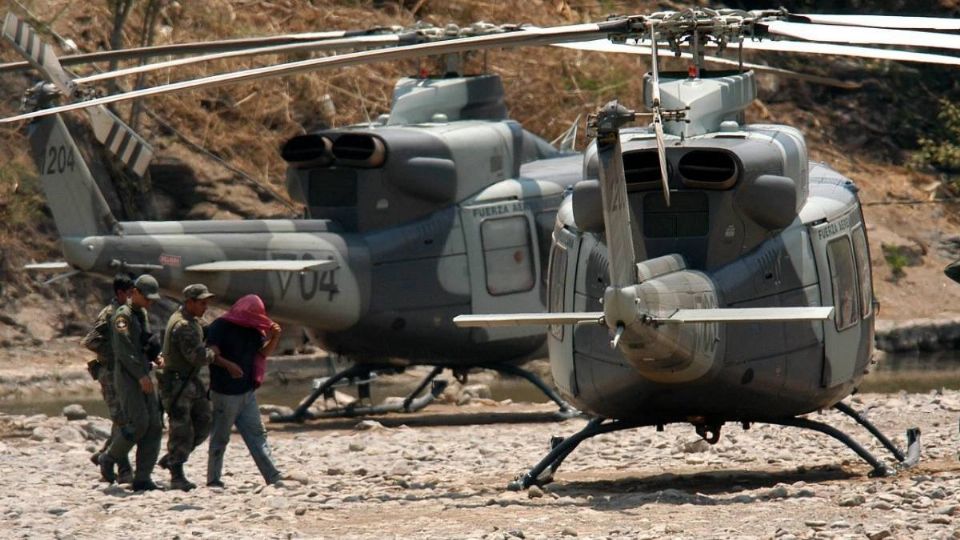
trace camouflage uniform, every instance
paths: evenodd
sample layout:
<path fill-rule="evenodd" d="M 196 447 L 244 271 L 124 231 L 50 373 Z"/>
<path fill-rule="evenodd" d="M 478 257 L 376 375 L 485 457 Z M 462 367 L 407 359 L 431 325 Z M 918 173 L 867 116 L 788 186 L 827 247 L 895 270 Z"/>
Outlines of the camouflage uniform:
<path fill-rule="evenodd" d="M 203 330 L 197 318 L 181 308 L 172 315 L 167 323 L 163 345 L 164 367 L 159 386 L 161 399 L 169 418 L 167 454 L 161 463 L 171 466 L 180 465 L 186 462 L 193 449 L 206 439 L 210 429 L 212 412 L 206 389 L 200 378 L 200 369 L 215 360 L 215 352 L 205 347 Z"/>
<path fill-rule="evenodd" d="M 128 303 L 116 309 L 111 321 L 111 339 L 115 362 L 114 383 L 124 417 L 126 421 L 120 429 L 121 436 L 114 439 L 108 452 L 109 457 L 115 461 L 122 459 L 136 444 L 137 450 L 134 483 L 149 482 L 160 451 L 162 432 L 159 404 L 155 391 L 147 394 L 142 391 L 139 381 L 143 376 L 150 376 L 150 366 L 143 349 L 144 337 L 147 331 L 145 312 Z"/>
<path fill-rule="evenodd" d="M 121 426 L 124 422 L 119 400 L 114 385 L 114 360 L 110 336 L 110 322 L 113 314 L 120 304 L 115 298 L 100 311 L 93 327 L 81 341 L 82 345 L 90 351 L 97 353 L 97 378 L 112 421 L 111 436 L 105 441 L 103 447 L 93 456 L 97 456 L 107 451 L 113 438 L 117 437 Z M 126 456 L 118 463 L 120 474 L 131 471 L 129 461 Z"/>

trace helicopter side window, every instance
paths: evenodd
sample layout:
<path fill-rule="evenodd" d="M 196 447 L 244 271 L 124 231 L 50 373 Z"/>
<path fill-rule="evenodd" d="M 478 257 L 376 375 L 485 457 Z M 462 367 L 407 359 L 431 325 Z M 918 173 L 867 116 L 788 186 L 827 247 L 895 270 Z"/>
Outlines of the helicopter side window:
<path fill-rule="evenodd" d="M 829 242 L 827 246 L 828 260 L 830 269 L 835 311 L 835 322 L 837 330 L 841 331 L 854 325 L 859 319 L 860 315 L 857 303 L 858 292 L 853 255 L 849 236 L 842 236 Z"/>
<path fill-rule="evenodd" d="M 493 296 L 508 294 L 532 290 L 536 283 L 531 245 L 529 225 L 526 216 L 514 216 L 514 217 L 487 219 L 481 224 L 481 238 L 484 254 L 487 290 Z"/>
<path fill-rule="evenodd" d="M 859 278 L 861 317 L 865 319 L 869 317 L 872 313 L 873 303 L 873 295 L 871 277 L 871 270 L 868 245 L 863 227 L 858 227 L 852 235 Z"/>
<path fill-rule="evenodd" d="M 567 269 L 567 252 L 566 248 L 558 243 L 553 246 L 549 262 L 548 304 L 547 307 L 548 312 L 561 312 L 565 311 L 564 301 L 565 287 L 565 281 Z M 550 332 L 558 339 L 563 339 L 563 325 L 550 325 Z"/>

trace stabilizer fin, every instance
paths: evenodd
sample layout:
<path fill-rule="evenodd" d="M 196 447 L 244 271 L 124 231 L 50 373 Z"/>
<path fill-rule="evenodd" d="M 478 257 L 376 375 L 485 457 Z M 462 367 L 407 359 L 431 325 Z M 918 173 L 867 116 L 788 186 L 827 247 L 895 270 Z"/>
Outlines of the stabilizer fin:
<path fill-rule="evenodd" d="M 228 261 L 218 261 L 187 266 L 184 270 L 195 272 L 246 272 L 269 271 L 290 272 L 321 271 L 335 269 L 340 264 L 332 260 L 230 260 Z"/>
<path fill-rule="evenodd" d="M 740 308 L 692 309 L 679 309 L 667 317 L 650 317 L 652 322 L 660 324 L 677 324 L 719 322 L 806 321 L 825 320 L 831 316 L 834 310 L 833 306 L 816 306 L 812 307 L 774 307 Z"/>
<path fill-rule="evenodd" d="M 454 317 L 453 323 L 461 327 L 497 327 L 564 324 L 594 323 L 599 325 L 604 312 L 573 312 L 571 313 L 529 313 L 461 315 Z"/>

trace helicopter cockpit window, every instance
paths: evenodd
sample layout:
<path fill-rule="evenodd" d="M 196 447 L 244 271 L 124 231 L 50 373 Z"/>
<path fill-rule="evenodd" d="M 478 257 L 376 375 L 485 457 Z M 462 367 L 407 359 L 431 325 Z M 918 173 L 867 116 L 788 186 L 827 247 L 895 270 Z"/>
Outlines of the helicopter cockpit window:
<path fill-rule="evenodd" d="M 856 271 L 849 237 L 843 236 L 828 242 L 827 251 L 830 270 L 835 312 L 834 318 L 837 330 L 841 331 L 854 325 L 859 319 L 858 298 L 859 290 L 857 286 Z"/>
<path fill-rule="evenodd" d="M 873 295 L 871 277 L 871 270 L 868 247 L 865 232 L 862 226 L 854 231 L 852 236 L 859 278 L 861 317 L 865 319 L 869 317 L 872 313 L 873 303 Z"/>
<path fill-rule="evenodd" d="M 487 289 L 490 294 L 495 296 L 532 290 L 536 283 L 531 245 L 529 225 L 525 216 L 489 219 L 484 221 L 481 226 L 481 239 L 483 247 Z"/>

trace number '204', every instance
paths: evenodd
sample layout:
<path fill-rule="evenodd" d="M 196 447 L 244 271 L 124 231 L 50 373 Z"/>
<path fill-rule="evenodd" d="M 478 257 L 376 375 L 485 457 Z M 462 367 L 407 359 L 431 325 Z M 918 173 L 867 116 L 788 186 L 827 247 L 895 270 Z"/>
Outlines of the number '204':
<path fill-rule="evenodd" d="M 75 158 L 73 150 L 63 145 L 58 145 L 54 146 L 49 146 L 46 150 L 41 168 L 42 174 L 59 174 L 68 170 L 73 171 L 75 167 Z"/>

